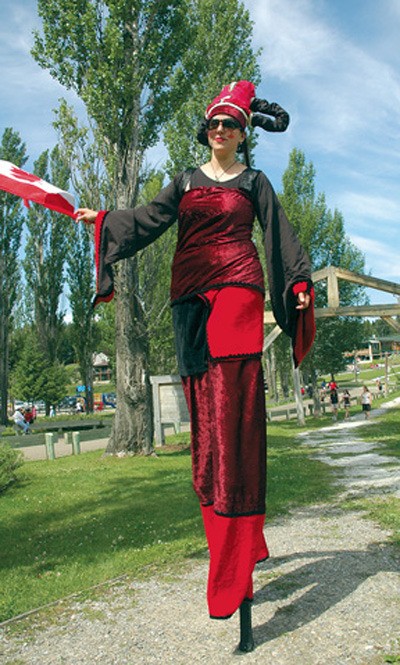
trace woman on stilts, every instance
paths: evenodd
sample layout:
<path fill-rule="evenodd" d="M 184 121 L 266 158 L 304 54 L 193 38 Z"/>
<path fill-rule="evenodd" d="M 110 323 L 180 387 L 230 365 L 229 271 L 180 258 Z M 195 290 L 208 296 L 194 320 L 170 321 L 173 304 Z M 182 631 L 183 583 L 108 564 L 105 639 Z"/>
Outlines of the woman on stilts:
<path fill-rule="evenodd" d="M 314 337 L 313 292 L 309 262 L 266 176 L 249 166 L 245 131 L 247 125 L 259 126 L 268 131 L 285 131 L 289 121 L 287 113 L 277 104 L 257 99 L 252 82 L 240 81 L 226 86 L 208 106 L 197 139 L 211 149 L 210 162 L 182 172 L 148 205 L 129 210 L 102 212 L 79 208 L 76 220 L 96 224 L 97 292 L 95 303 L 110 300 L 114 294 L 112 263 L 132 255 L 152 242 L 178 220 L 178 240 L 172 267 L 171 300 L 179 370 L 190 413 L 193 484 L 200 503 L 210 556 L 207 596 L 210 618 L 227 619 L 240 608 L 241 637 L 239 649 L 250 652 L 254 647 L 251 625 L 252 575 L 255 565 L 269 555 L 263 532 L 265 515 L 266 473 L 266 422 L 264 386 L 261 360 L 263 344 L 264 282 L 262 268 L 251 236 L 255 216 L 263 228 L 271 304 L 278 324 L 291 337 L 295 364 L 299 364 L 311 346 Z M 237 160 L 237 151 L 245 153 L 246 165 Z"/>

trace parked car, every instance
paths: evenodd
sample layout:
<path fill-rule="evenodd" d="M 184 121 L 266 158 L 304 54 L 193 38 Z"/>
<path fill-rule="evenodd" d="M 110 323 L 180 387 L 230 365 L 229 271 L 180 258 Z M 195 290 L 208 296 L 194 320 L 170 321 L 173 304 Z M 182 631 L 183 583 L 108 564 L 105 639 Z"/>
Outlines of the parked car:
<path fill-rule="evenodd" d="M 57 405 L 57 408 L 61 410 L 75 410 L 77 401 L 77 397 L 75 396 L 66 396 L 59 401 Z"/>
<path fill-rule="evenodd" d="M 112 392 L 108 393 L 104 393 L 102 394 L 102 398 L 104 406 L 109 406 L 112 408 L 116 408 L 116 394 L 115 392 Z"/>

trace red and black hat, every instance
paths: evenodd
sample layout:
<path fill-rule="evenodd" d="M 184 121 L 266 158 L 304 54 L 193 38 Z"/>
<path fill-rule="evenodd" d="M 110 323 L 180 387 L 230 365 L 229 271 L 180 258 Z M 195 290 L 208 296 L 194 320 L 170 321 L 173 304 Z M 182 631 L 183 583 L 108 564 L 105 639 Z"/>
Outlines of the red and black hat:
<path fill-rule="evenodd" d="M 282 132 L 286 130 L 289 124 L 289 114 L 278 104 L 274 102 L 270 104 L 267 100 L 260 99 L 255 96 L 255 85 L 247 80 L 242 80 L 237 82 L 233 82 L 223 88 L 217 97 L 216 96 L 206 109 L 205 118 L 200 127 L 197 136 L 198 140 L 204 145 L 208 145 L 207 128 L 207 121 L 215 115 L 222 113 L 232 116 L 239 122 L 243 130 L 249 125 L 253 127 L 259 126 L 266 131 L 273 132 Z"/>
<path fill-rule="evenodd" d="M 255 97 L 255 85 L 248 81 L 243 80 L 231 83 L 223 88 L 219 94 L 209 105 L 206 110 L 205 117 L 208 120 L 217 114 L 224 113 L 233 117 L 238 121 L 243 129 L 249 124 L 251 113 L 250 107 L 251 103 Z"/>

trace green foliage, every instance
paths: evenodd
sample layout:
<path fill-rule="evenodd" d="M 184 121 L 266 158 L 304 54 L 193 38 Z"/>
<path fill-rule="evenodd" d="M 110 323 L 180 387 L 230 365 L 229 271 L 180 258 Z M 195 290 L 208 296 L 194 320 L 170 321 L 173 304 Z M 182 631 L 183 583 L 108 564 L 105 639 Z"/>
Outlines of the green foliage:
<path fill-rule="evenodd" d="M 111 180 L 116 180 L 125 191 L 126 203 L 134 200 L 138 183 L 136 179 L 145 150 L 159 140 L 159 128 L 176 107 L 176 102 L 170 83 L 173 70 L 188 42 L 188 23 L 186 19 L 186 1 L 180 0 L 173 3 L 166 0 L 96 0 L 39 0 L 38 9 L 43 28 L 42 34 L 36 33 L 33 54 L 40 65 L 45 68 L 62 84 L 75 90 L 85 103 L 88 112 L 105 144 L 105 157 Z"/>
<path fill-rule="evenodd" d="M 172 323 L 172 317 L 170 303 L 170 281 L 171 265 L 176 243 L 177 228 L 173 225 L 159 240 L 146 248 L 139 254 L 138 259 L 139 280 L 138 285 L 139 296 L 143 304 L 149 338 L 149 366 L 151 374 L 163 374 L 176 373 L 177 369 Z M 150 172 L 147 180 L 139 195 L 138 204 L 145 204 L 152 200 L 162 187 L 164 177 L 162 172 Z"/>
<path fill-rule="evenodd" d="M 116 350 L 115 329 L 116 331 L 115 312 L 115 302 L 114 300 L 109 303 L 99 305 L 96 309 L 96 324 L 98 340 L 97 350 L 106 354 L 110 360 L 110 363 L 112 370 L 115 366 Z"/>
<path fill-rule="evenodd" d="M 65 394 L 67 379 L 67 375 L 64 367 L 57 362 L 51 363 L 44 353 L 34 332 L 26 337 L 24 348 L 12 375 L 12 388 L 14 397 L 26 401 L 31 401 L 37 399 L 44 399 L 47 409 L 52 404 L 56 404 Z"/>
<path fill-rule="evenodd" d="M 0 436 L 1 435 L 3 437 L 16 436 L 16 434 L 15 430 L 11 427 L 5 427 L 1 432 Z"/>
<path fill-rule="evenodd" d="M 56 360 L 63 322 L 63 313 L 59 309 L 59 304 L 64 284 L 64 266 L 66 255 L 65 217 L 34 203 L 28 212 L 27 223 L 29 234 L 27 239 L 24 265 L 34 318 L 42 350 L 52 365 Z M 54 182 L 63 189 L 68 189 L 69 169 L 57 145 L 49 155 L 48 151 L 43 152 L 33 166 L 35 174 L 44 179 Z"/>
<path fill-rule="evenodd" d="M 357 273 L 364 273 L 364 257 L 358 248 L 352 244 L 345 232 L 343 215 L 337 210 L 331 211 L 326 206 L 325 195 L 315 193 L 315 169 L 311 162 L 307 163 L 303 151 L 294 148 L 290 155 L 288 167 L 283 176 L 283 191 L 279 197 L 288 217 L 294 226 L 304 247 L 310 256 L 313 271 L 332 266 L 341 267 Z M 301 366 L 303 371 L 315 377 L 315 370 L 334 374 L 344 368 L 345 364 L 342 352 L 351 350 L 361 343 L 363 332 L 360 319 L 354 318 L 333 318 L 318 321 L 316 340 L 313 349 Z M 367 300 L 363 287 L 346 282 L 340 282 L 340 306 L 364 304 Z M 325 283 L 316 283 L 315 288 L 317 307 L 327 306 L 326 287 Z"/>
<path fill-rule="evenodd" d="M 22 453 L 11 448 L 8 444 L 0 442 L 0 493 L 13 482 L 17 477 L 17 470 L 23 465 Z"/>
<path fill-rule="evenodd" d="M 172 83 L 179 103 L 174 114 L 167 118 L 164 140 L 168 148 L 169 158 L 167 169 L 170 176 L 188 167 L 207 161 L 209 157 L 209 151 L 196 140 L 197 129 L 204 116 L 206 106 L 219 92 L 224 84 L 241 79 L 248 79 L 257 84 L 260 79 L 260 71 L 257 62 L 258 53 L 254 52 L 252 45 L 252 24 L 248 11 L 242 2 L 237 0 L 221 0 L 217 5 L 211 0 L 198 0 L 188 3 L 186 18 L 190 26 L 190 42 L 173 74 Z M 234 29 L 226 28 L 234 25 Z"/>
<path fill-rule="evenodd" d="M 20 268 L 19 253 L 21 242 L 23 222 L 22 203 L 20 198 L 0 190 L 0 405 L 0 422 L 5 425 L 7 421 L 7 412 L 10 354 L 10 337 L 13 325 L 13 317 L 18 299 L 18 289 L 20 282 Z M 3 133 L 0 148 L 0 159 L 8 161 L 22 167 L 27 160 L 25 144 L 21 142 L 20 135 L 10 128 L 6 128 Z"/>

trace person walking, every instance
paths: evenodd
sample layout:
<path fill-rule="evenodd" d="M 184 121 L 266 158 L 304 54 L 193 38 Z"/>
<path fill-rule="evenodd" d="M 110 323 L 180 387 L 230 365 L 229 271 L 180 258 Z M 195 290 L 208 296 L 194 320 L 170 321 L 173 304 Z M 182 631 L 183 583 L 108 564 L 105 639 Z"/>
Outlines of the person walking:
<path fill-rule="evenodd" d="M 345 412 L 345 419 L 348 419 L 350 415 L 351 397 L 350 393 L 349 393 L 348 389 L 344 389 L 342 398 L 343 400 L 343 404 Z"/>
<path fill-rule="evenodd" d="M 134 254 L 155 240 L 178 219 L 178 239 L 172 266 L 171 300 L 178 365 L 190 414 L 193 485 L 199 499 L 210 556 L 207 596 L 210 618 L 227 619 L 240 607 L 241 627 L 240 650 L 251 651 L 254 645 L 251 630 L 252 573 L 256 563 L 270 556 L 264 536 L 266 477 L 266 425 L 265 398 L 261 360 L 263 346 L 264 280 L 262 268 L 252 237 L 253 224 L 256 216 L 263 230 L 271 302 L 276 321 L 292 340 L 294 362 L 297 366 L 311 347 L 315 332 L 313 308 L 313 288 L 309 261 L 264 172 L 250 168 L 245 129 L 250 124 L 272 131 L 284 131 L 290 118 L 278 104 L 256 98 L 254 85 L 247 81 L 239 81 L 224 87 L 206 108 L 205 117 L 197 133 L 198 140 L 210 149 L 210 161 L 179 173 L 149 205 L 129 210 L 97 211 L 82 207 L 77 210 L 77 221 L 95 223 L 97 279 L 96 303 L 110 300 L 114 294 L 113 263 Z M 237 160 L 237 152 L 244 153 L 246 165 Z"/>
<path fill-rule="evenodd" d="M 364 414 L 366 420 L 369 419 L 372 403 L 372 395 L 367 386 L 365 384 L 362 391 L 361 396 L 361 398 L 362 410 Z"/>
<path fill-rule="evenodd" d="M 335 384 L 334 386 L 330 388 L 330 400 L 332 408 L 332 420 L 336 422 L 337 421 L 338 411 L 339 402 L 338 391 Z"/>

